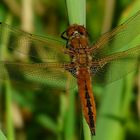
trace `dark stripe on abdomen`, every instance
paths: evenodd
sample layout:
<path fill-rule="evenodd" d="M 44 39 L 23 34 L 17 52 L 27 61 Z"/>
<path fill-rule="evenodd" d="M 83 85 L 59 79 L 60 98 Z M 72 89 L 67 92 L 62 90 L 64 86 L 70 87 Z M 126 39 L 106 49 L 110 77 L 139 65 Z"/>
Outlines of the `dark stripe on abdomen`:
<path fill-rule="evenodd" d="M 88 111 L 89 123 L 91 124 L 89 124 L 91 128 L 95 128 L 94 120 L 93 116 L 92 107 L 93 107 L 91 103 L 91 101 L 90 94 L 89 96 L 87 85 L 85 80 L 85 98 L 87 102 L 86 107 L 87 105 Z"/>

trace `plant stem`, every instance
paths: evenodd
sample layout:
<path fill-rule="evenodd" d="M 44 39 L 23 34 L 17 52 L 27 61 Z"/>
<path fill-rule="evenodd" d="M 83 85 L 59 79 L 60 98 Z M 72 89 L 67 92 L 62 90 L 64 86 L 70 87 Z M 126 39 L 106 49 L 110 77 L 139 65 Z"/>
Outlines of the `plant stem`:
<path fill-rule="evenodd" d="M 70 25 L 73 24 L 77 24 L 84 25 L 85 27 L 86 23 L 86 0 L 66 0 L 68 15 Z"/>
<path fill-rule="evenodd" d="M 67 7 L 69 20 L 70 25 L 73 24 L 77 24 L 86 26 L 86 0 L 66 0 Z M 83 121 L 83 126 L 84 136 L 86 140 L 91 140 L 89 127 L 86 127 L 88 126 L 84 124 L 87 123 Z M 72 92 L 71 94 L 73 94 Z"/>
<path fill-rule="evenodd" d="M 14 131 L 13 121 L 12 116 L 12 92 L 9 80 L 7 80 L 5 84 L 6 94 L 5 103 L 6 101 L 6 123 L 7 135 L 7 139 L 10 140 L 15 140 Z M 8 42 L 9 36 L 9 35 L 3 28 L 3 33 L 1 45 L 2 46 L 1 50 L 2 52 L 1 59 L 5 59 L 7 56 L 8 55 L 6 50 Z M 9 13 L 9 15 L 7 15 L 6 20 L 6 22 L 10 24 L 12 21 L 12 17 Z"/>

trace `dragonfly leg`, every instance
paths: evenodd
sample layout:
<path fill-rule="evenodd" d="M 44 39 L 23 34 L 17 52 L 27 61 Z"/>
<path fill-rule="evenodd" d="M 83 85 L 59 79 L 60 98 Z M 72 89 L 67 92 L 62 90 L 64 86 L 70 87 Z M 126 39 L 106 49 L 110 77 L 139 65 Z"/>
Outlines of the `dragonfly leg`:
<path fill-rule="evenodd" d="M 70 50 L 65 50 L 64 53 L 69 55 L 72 56 L 74 55 L 74 51 Z"/>

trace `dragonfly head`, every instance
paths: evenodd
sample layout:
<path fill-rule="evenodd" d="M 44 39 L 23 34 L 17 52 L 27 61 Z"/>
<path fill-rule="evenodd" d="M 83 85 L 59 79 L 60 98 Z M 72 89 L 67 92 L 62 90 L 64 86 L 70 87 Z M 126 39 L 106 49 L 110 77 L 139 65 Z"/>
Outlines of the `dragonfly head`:
<path fill-rule="evenodd" d="M 66 29 L 66 34 L 68 38 L 72 37 L 72 36 L 76 37 L 87 36 L 87 31 L 85 27 L 81 25 L 74 24 L 74 25 L 68 27 L 67 31 Z"/>
<path fill-rule="evenodd" d="M 74 37 L 78 38 L 83 37 L 87 37 L 88 35 L 87 31 L 85 27 L 81 25 L 74 24 L 70 26 L 69 26 L 66 31 L 63 32 L 61 36 L 62 38 L 67 40 Z M 65 33 L 65 37 L 64 35 Z"/>

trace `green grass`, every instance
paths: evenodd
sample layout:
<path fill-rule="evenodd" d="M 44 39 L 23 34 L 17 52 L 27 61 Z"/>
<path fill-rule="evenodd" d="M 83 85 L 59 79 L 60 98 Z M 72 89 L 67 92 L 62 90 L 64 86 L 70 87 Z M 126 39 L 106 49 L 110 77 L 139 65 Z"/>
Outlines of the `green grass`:
<path fill-rule="evenodd" d="M 9 140 L 15 140 L 14 129 L 13 123 L 12 112 L 12 89 L 10 85 L 10 81 L 8 81 L 10 80 L 6 81 L 5 88 L 6 90 L 5 95 L 6 93 L 5 97 L 7 98 L 5 98 L 6 114 L 6 122 L 7 138 Z M 3 34 L 2 38 L 1 42 L 2 40 L 1 45 L 2 47 L 0 48 L 1 50 L 1 58 L 3 59 L 7 57 L 8 55 L 7 51 L 6 50 L 8 41 L 9 37 L 8 39 L 9 36 L 5 34 Z M 12 20 L 12 16 L 9 14 L 8 13 L 5 17 L 5 22 L 9 23 L 10 24 Z M 3 32 L 5 32 L 4 29 Z"/>
<path fill-rule="evenodd" d="M 0 140 L 7 140 L 7 139 L 1 130 L 0 131 Z"/>
<path fill-rule="evenodd" d="M 86 0 L 66 0 L 68 15 L 70 25 L 73 24 L 87 25 L 86 24 Z"/>

